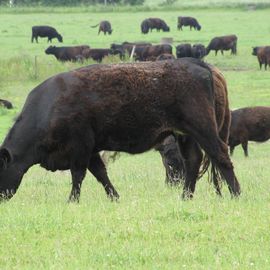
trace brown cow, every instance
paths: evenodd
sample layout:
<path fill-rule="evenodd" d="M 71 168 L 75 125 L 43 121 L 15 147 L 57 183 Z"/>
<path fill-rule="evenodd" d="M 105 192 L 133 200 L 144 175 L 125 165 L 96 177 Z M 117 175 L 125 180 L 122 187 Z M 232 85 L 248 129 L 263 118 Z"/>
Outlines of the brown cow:
<path fill-rule="evenodd" d="M 87 49 L 83 50 L 82 55 L 83 59 L 90 59 L 90 58 L 100 63 L 101 61 L 102 63 L 103 58 L 107 56 L 112 55 L 120 54 L 121 57 L 121 52 L 114 51 L 110 49 L 99 48 L 95 48 L 93 49 Z"/>
<path fill-rule="evenodd" d="M 266 71 L 267 69 L 267 65 L 270 66 L 270 46 L 264 46 L 260 47 L 253 47 L 253 50 L 252 55 L 253 55 L 257 56 L 260 68 L 260 70 L 263 64 L 264 64 L 265 68 Z"/>
<path fill-rule="evenodd" d="M 82 54 L 83 50 L 91 48 L 87 45 L 82 45 L 80 46 L 61 47 L 51 46 L 49 46 L 45 51 L 45 53 L 50 55 L 51 54 L 55 56 L 57 60 L 62 61 L 78 61 L 78 56 Z"/>
<path fill-rule="evenodd" d="M 190 26 L 190 29 L 191 31 L 193 27 L 194 29 L 199 31 L 201 30 L 201 26 L 198 22 L 196 18 L 190 17 L 179 16 L 178 19 L 178 24 L 177 26 L 178 30 L 182 30 L 182 26 Z"/>
<path fill-rule="evenodd" d="M 245 156 L 248 156 L 248 141 L 264 142 L 270 139 L 270 107 L 265 107 L 260 106 L 256 107 L 248 107 L 235 110 L 231 112 L 232 117 L 230 130 L 229 143 L 231 156 L 233 153 L 234 149 L 237 145 L 241 144 L 245 154 Z"/>
<path fill-rule="evenodd" d="M 58 33 L 56 29 L 50 26 L 33 26 L 32 29 L 32 36 L 31 40 L 32 44 L 35 38 L 37 44 L 38 42 L 38 37 L 46 37 L 48 38 L 48 42 L 52 42 L 53 37 L 54 38 L 57 38 L 59 42 L 63 43 L 63 37 Z"/>
<path fill-rule="evenodd" d="M 110 36 L 112 32 L 113 31 L 111 27 L 111 23 L 109 21 L 105 20 L 106 21 L 102 21 L 98 24 L 90 27 L 94 28 L 98 26 L 99 25 L 98 35 L 101 33 L 99 32 L 104 32 L 104 34 L 105 36 L 107 32 Z"/>
<path fill-rule="evenodd" d="M 172 46 L 168 44 L 162 44 L 160 45 L 156 45 L 143 47 L 141 51 L 136 52 L 136 59 L 140 61 L 146 61 L 152 59 L 150 58 L 155 58 L 165 53 L 172 54 Z"/>
<path fill-rule="evenodd" d="M 223 50 L 231 50 L 231 54 L 236 54 L 237 50 L 237 36 L 235 35 L 228 35 L 226 36 L 216 37 L 212 39 L 206 49 L 206 54 L 208 55 L 211 50 L 215 50 L 215 56 L 220 49 L 223 56 Z"/>
<path fill-rule="evenodd" d="M 189 139 L 184 145 L 190 151 L 184 151 L 186 166 L 186 183 L 184 193 L 188 196 L 193 193 L 201 160 L 197 152 L 202 148 L 211 161 L 215 172 L 220 172 L 221 177 L 226 180 L 232 195 L 236 196 L 240 194 L 240 186 L 236 178 L 225 141 L 228 121 L 226 113 L 228 109 L 227 94 L 219 95 L 217 100 L 215 95 L 216 81 L 219 73 L 201 61 L 193 58 L 182 58 L 184 59 L 155 62 L 131 63 L 108 65 L 92 65 L 56 75 L 46 80 L 30 92 L 22 110 L 0 148 L 0 194 L 2 199 L 9 199 L 15 194 L 25 173 L 35 164 L 39 164 L 44 168 L 51 171 L 62 170 L 70 170 L 72 177 L 72 190 L 70 196 L 70 201 L 78 201 L 82 182 L 88 169 L 103 185 L 106 192 L 111 198 L 118 198 L 118 194 L 110 182 L 99 154 L 102 150 L 127 152 L 133 154 L 145 152 L 153 148 L 165 138 L 174 133 L 185 133 Z M 220 122 L 224 123 L 219 131 Z"/>
<path fill-rule="evenodd" d="M 169 32 L 170 30 L 169 26 L 168 26 L 164 20 L 157 18 L 147 18 L 149 19 L 145 19 L 141 24 L 141 31 L 143 34 L 147 34 L 149 31 L 149 29 L 152 33 L 152 29 L 157 29 L 158 33 L 161 30 L 163 30 L 163 32 Z"/>

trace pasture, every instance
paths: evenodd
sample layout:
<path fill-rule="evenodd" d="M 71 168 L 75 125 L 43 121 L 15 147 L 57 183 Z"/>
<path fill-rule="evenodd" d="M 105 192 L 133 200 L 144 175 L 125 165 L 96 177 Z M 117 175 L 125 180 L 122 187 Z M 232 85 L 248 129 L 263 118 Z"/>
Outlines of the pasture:
<path fill-rule="evenodd" d="M 270 244 L 269 223 L 270 199 L 269 195 L 270 179 L 269 159 L 270 153 L 270 142 L 262 144 L 250 143 L 249 150 L 250 157 L 246 159 L 240 146 L 236 148 L 233 160 L 235 171 L 242 188 L 242 194 L 239 199 L 231 200 L 226 185 L 223 186 L 223 199 L 219 198 L 215 195 L 213 187 L 207 182 L 207 174 L 198 182 L 194 200 L 185 202 L 180 199 L 181 190 L 166 187 L 164 183 L 165 173 L 159 154 L 153 151 L 143 154 L 134 156 L 122 154 L 116 162 L 109 165 L 108 170 L 109 176 L 120 194 L 119 203 L 113 203 L 108 200 L 101 185 L 88 173 L 83 184 L 80 204 L 67 204 L 67 199 L 71 188 L 69 172 L 48 172 L 36 166 L 28 171 L 15 197 L 9 202 L 0 205 L 0 269 L 217 269 L 269 269 L 270 257 Z M 227 80 L 231 108 L 265 105 L 270 107 L 270 87 L 269 83 L 270 71 L 259 70 L 257 58 L 251 55 L 252 46 L 269 45 L 270 27 L 268 20 L 270 10 L 222 9 L 193 9 L 166 11 L 152 11 L 96 13 L 70 9 L 65 12 L 38 12 L 33 9 L 29 12 L 0 12 L 0 31 L 1 39 L 0 62 L 0 97 L 11 101 L 16 109 L 12 110 L 0 109 L 0 141 L 2 142 L 14 118 L 21 109 L 27 95 L 34 87 L 51 75 L 83 65 L 78 63 L 60 63 L 52 56 L 45 55 L 44 51 L 49 45 L 46 39 L 40 39 L 38 44 L 30 42 L 32 25 L 48 24 L 55 27 L 63 35 L 64 41 L 63 45 L 53 40 L 53 45 L 60 46 L 87 44 L 94 48 L 107 48 L 112 43 L 119 43 L 125 41 L 147 41 L 158 44 L 162 37 L 174 37 L 174 45 L 187 42 L 207 44 L 215 36 L 234 34 L 238 36 L 238 56 L 231 56 L 229 52 L 215 57 L 213 51 L 206 57 L 206 61 L 219 67 L 223 72 Z M 140 34 L 140 22 L 147 17 L 159 17 L 165 20 L 171 28 L 171 33 L 153 32 L 147 35 Z M 195 16 L 202 26 L 202 31 L 177 31 L 177 19 L 179 15 Z M 104 19 L 108 19 L 112 24 L 113 32 L 111 36 L 97 35 L 97 28 L 89 28 Z M 112 57 L 104 60 L 105 63 L 119 62 L 118 58 Z"/>

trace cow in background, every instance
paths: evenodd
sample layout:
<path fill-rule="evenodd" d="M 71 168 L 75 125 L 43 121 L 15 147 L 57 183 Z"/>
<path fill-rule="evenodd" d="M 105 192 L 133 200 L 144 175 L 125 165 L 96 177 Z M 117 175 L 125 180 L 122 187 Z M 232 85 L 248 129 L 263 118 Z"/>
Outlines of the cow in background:
<path fill-rule="evenodd" d="M 113 30 L 112 31 L 111 24 L 109 21 L 105 20 L 103 21 L 102 21 L 98 24 L 90 27 L 94 28 L 97 27 L 99 25 L 98 35 L 101 33 L 99 32 L 103 32 L 105 36 L 107 32 L 110 36 L 111 35 Z"/>
<path fill-rule="evenodd" d="M 237 145 L 241 144 L 245 154 L 245 156 L 248 156 L 248 141 L 264 142 L 270 139 L 270 107 L 256 106 L 258 107 L 248 107 L 235 110 L 231 112 L 231 121 L 229 141 L 230 152 L 232 156 L 234 149 Z"/>
<path fill-rule="evenodd" d="M 54 38 L 57 38 L 59 42 L 63 43 L 63 37 L 58 33 L 56 29 L 50 26 L 33 26 L 32 29 L 32 36 L 31 40 L 32 44 L 35 38 L 37 44 L 38 42 L 38 37 L 46 37 L 48 38 L 48 42 L 52 42 L 53 37 Z"/>
<path fill-rule="evenodd" d="M 223 56 L 223 51 L 226 50 L 231 50 L 231 54 L 232 54 L 236 55 L 237 51 L 237 36 L 235 35 L 228 35 L 226 36 L 222 36 L 213 38 L 210 42 L 206 49 L 206 54 L 208 55 L 211 50 L 213 50 L 215 51 L 215 55 L 217 55 L 217 52 L 220 50 Z"/>
<path fill-rule="evenodd" d="M 183 26 L 190 26 L 190 29 L 191 31 L 193 27 L 194 29 L 199 31 L 201 30 L 201 26 L 198 22 L 196 18 L 191 17 L 187 17 L 179 16 L 178 19 L 178 24 L 177 26 L 178 30 L 183 30 L 182 27 Z"/>

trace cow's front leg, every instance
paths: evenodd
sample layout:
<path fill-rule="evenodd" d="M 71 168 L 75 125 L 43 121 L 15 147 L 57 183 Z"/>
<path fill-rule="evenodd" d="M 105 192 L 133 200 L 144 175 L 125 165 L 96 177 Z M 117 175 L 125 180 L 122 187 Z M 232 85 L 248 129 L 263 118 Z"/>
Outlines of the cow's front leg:
<path fill-rule="evenodd" d="M 72 181 L 72 189 L 69 198 L 69 202 L 79 202 L 81 187 L 81 185 L 86 173 L 86 169 L 77 170 L 71 169 Z"/>

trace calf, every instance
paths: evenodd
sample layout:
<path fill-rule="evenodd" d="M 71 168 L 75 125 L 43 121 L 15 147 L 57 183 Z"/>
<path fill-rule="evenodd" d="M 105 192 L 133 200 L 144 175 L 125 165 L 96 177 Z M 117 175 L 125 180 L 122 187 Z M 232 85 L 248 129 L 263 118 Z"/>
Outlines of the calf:
<path fill-rule="evenodd" d="M 201 29 L 201 25 L 198 23 L 197 19 L 196 19 L 192 17 L 187 17 L 179 16 L 178 19 L 178 24 L 177 26 L 178 30 L 183 30 L 182 27 L 183 26 L 190 26 L 190 30 L 192 30 L 193 27 L 194 29 L 200 31 Z"/>
<path fill-rule="evenodd" d="M 158 33 L 161 29 L 164 32 L 169 32 L 170 30 L 169 26 L 168 26 L 164 20 L 157 18 L 147 18 L 149 19 L 145 19 L 141 24 L 141 31 L 143 34 L 147 34 L 149 31 L 149 29 L 152 33 L 152 29 L 157 29 Z"/>
<path fill-rule="evenodd" d="M 237 36 L 235 35 L 229 35 L 227 36 L 216 37 L 212 39 L 206 49 L 206 54 L 208 55 L 211 50 L 213 50 L 215 51 L 215 55 L 217 55 L 217 52 L 220 50 L 223 56 L 223 51 L 226 50 L 231 50 L 231 54 L 233 54 L 235 55 L 237 51 Z"/>
<path fill-rule="evenodd" d="M 106 56 L 112 55 L 117 53 L 110 49 L 96 48 L 98 49 L 87 49 L 83 50 L 82 55 L 84 59 L 90 59 L 90 58 L 94 60 L 95 61 L 100 62 L 98 63 L 102 62 L 103 58 Z"/>
<path fill-rule="evenodd" d="M 253 47 L 253 50 L 252 55 L 253 55 L 257 56 L 260 68 L 260 70 L 263 64 L 264 64 L 265 68 L 266 71 L 267 69 L 267 65 L 270 66 L 270 46 L 264 46 L 260 47 Z"/>
<path fill-rule="evenodd" d="M 248 156 L 248 141 L 263 142 L 267 141 L 270 137 L 270 107 L 264 107 L 258 106 L 260 107 L 248 107 L 235 110 L 231 112 L 231 123 L 229 140 L 230 152 L 232 156 L 234 149 L 237 145 L 241 144 L 245 154 L 245 156 Z"/>
<path fill-rule="evenodd" d="M 2 99 L 0 99 L 0 105 L 8 109 L 12 109 L 13 107 L 12 103 L 6 100 Z"/>
<path fill-rule="evenodd" d="M 165 53 L 160 55 L 154 60 L 156 61 L 171 60 L 176 59 L 174 55 L 167 53 Z"/>
<path fill-rule="evenodd" d="M 31 40 L 32 44 L 35 38 L 37 44 L 38 42 L 38 37 L 46 37 L 48 38 L 48 42 L 52 42 L 53 37 L 54 38 L 57 38 L 59 42 L 63 43 L 63 39 L 62 37 L 57 31 L 55 28 L 48 26 L 33 26 L 32 29 L 32 36 Z"/>
<path fill-rule="evenodd" d="M 136 53 L 136 59 L 140 61 L 145 61 L 149 60 L 154 57 L 155 58 L 161 55 L 162 54 L 169 53 L 167 54 L 172 54 L 172 46 L 168 44 L 162 44 L 160 45 L 156 45 L 143 47 L 141 51 L 138 53 Z"/>
<path fill-rule="evenodd" d="M 51 54 L 55 56 L 57 60 L 62 61 L 78 61 L 80 55 L 82 54 L 83 50 L 91 48 L 87 45 L 80 45 L 82 46 L 64 47 L 58 47 L 52 46 L 48 47 L 45 51 L 46 54 Z"/>
<path fill-rule="evenodd" d="M 112 32 L 113 31 L 111 27 L 111 23 L 109 21 L 105 20 L 103 21 L 102 21 L 98 24 L 90 27 L 94 28 L 97 27 L 99 25 L 98 35 L 101 33 L 99 32 L 103 32 L 105 36 L 107 32 L 110 36 Z"/>

